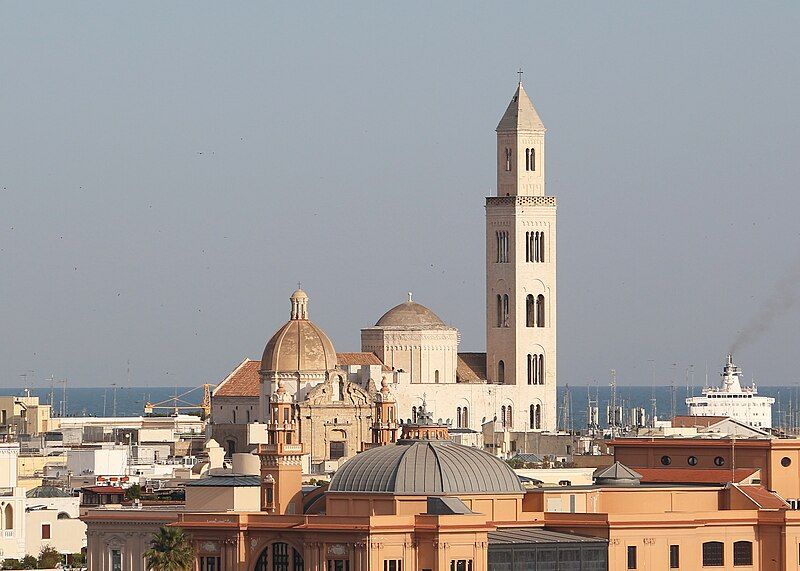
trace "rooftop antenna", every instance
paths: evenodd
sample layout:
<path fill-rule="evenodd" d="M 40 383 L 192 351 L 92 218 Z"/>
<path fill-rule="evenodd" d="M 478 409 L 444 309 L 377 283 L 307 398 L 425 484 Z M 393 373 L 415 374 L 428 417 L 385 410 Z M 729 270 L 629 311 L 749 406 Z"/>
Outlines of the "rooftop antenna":
<path fill-rule="evenodd" d="M 112 416 L 115 417 L 117 416 L 117 382 L 111 383 L 112 391 Z"/>
<path fill-rule="evenodd" d="M 49 406 L 50 404 L 51 412 L 54 405 L 55 378 L 53 374 L 51 374 L 48 380 L 50 381 Z"/>
<path fill-rule="evenodd" d="M 670 384 L 671 400 L 671 418 L 674 419 L 676 415 L 676 393 L 675 376 L 675 372 L 677 364 L 673 362 L 672 367 L 672 371 Z"/>
<path fill-rule="evenodd" d="M 651 427 L 655 427 L 655 423 L 657 419 L 657 401 L 655 392 L 656 388 L 656 374 L 655 359 L 649 359 L 648 361 L 651 365 L 652 376 L 651 393 L 651 418 L 650 423 Z"/>
<path fill-rule="evenodd" d="M 611 431 L 611 438 L 613 441 L 614 435 L 614 428 L 616 424 L 617 420 L 616 387 L 616 370 L 611 368 L 611 380 L 610 384 L 611 390 L 611 421 L 610 425 Z"/>
<path fill-rule="evenodd" d="M 60 415 L 62 418 L 67 416 L 67 386 L 68 382 L 67 379 L 63 379 L 58 382 L 62 384 L 62 398 L 60 406 L 61 411 Z"/>
<path fill-rule="evenodd" d="M 563 398 L 562 411 L 562 429 L 572 434 L 571 404 L 571 390 L 568 383 L 565 386 L 565 390 Z"/>
<path fill-rule="evenodd" d="M 595 417 L 595 411 L 598 405 L 596 398 L 593 401 L 591 394 L 590 385 L 587 384 L 587 427 L 592 435 L 596 434 L 597 424 L 597 420 Z"/>

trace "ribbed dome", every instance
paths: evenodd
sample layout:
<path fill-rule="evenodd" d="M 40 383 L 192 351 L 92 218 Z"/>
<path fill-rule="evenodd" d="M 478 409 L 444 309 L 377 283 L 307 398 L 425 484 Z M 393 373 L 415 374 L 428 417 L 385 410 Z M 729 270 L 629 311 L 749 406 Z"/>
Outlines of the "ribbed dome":
<path fill-rule="evenodd" d="M 336 368 L 336 353 L 332 342 L 324 332 L 307 318 L 307 310 L 308 296 L 301 290 L 296 290 L 291 297 L 291 319 L 277 331 L 267 343 L 261 360 L 261 370 L 267 372 L 321 372 Z"/>
<path fill-rule="evenodd" d="M 448 440 L 402 440 L 397 443 L 370 449 L 345 462 L 334 475 L 329 487 L 329 492 L 364 492 L 391 493 L 399 495 L 520 494 L 524 493 L 520 480 L 511 468 L 499 459 L 476 448 L 456 444 Z"/>
<path fill-rule="evenodd" d="M 376 324 L 377 327 L 391 327 L 436 328 L 447 327 L 445 323 L 430 309 L 420 304 L 413 301 L 407 301 L 396 306 L 388 311 L 380 318 Z"/>

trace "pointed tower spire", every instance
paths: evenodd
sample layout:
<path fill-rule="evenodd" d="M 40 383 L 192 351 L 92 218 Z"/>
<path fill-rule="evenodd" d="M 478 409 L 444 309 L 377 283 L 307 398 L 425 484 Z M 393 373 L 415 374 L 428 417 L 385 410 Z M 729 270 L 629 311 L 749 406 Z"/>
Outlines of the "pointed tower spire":
<path fill-rule="evenodd" d="M 539 116 L 525 90 L 520 80 L 516 91 L 496 129 L 497 132 L 542 131 L 546 130 Z"/>

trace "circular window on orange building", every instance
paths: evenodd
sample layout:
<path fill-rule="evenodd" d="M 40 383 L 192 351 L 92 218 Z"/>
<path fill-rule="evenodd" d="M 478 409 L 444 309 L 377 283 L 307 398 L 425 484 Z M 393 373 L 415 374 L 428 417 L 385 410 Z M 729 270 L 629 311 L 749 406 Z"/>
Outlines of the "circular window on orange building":
<path fill-rule="evenodd" d="M 698 460 L 696 456 L 692 456 L 688 457 L 687 461 L 690 466 L 696 466 L 698 462 Z"/>
<path fill-rule="evenodd" d="M 661 461 L 662 465 L 670 465 L 671 463 L 671 457 L 666 455 L 661 457 Z"/>
<path fill-rule="evenodd" d="M 781 460 L 781 465 L 784 467 L 789 467 L 791 464 L 791 459 L 788 457 L 783 457 Z"/>
<path fill-rule="evenodd" d="M 714 464 L 719 467 L 723 466 L 725 463 L 724 457 L 718 456 L 714 458 Z"/>

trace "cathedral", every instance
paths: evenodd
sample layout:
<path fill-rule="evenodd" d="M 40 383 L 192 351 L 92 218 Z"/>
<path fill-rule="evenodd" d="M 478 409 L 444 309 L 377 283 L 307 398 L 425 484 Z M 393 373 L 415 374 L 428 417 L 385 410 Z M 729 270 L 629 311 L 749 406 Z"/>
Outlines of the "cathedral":
<path fill-rule="evenodd" d="M 486 353 L 459 353 L 459 330 L 441 320 L 435 312 L 409 297 L 361 331 L 361 353 L 337 353 L 330 338 L 310 319 L 309 296 L 299 288 L 290 297 L 290 319 L 270 337 L 260 361 L 245 359 L 215 390 L 212 397 L 212 435 L 231 453 L 249 450 L 248 424 L 268 422 L 270 399 L 281 389 L 282 398 L 290 398 L 300 440 L 309 453 L 307 469 L 312 473 L 333 472 L 341 462 L 369 446 L 376 433 L 373 426 L 379 420 L 396 430 L 404 423 L 415 423 L 424 404 L 437 421 L 449 425 L 453 434 L 479 433 L 487 422 L 501 431 L 556 432 L 556 199 L 545 192 L 545 126 L 520 82 L 497 128 L 497 195 L 486 197 Z M 396 404 L 397 419 L 377 419 L 379 403 L 388 400 Z"/>

